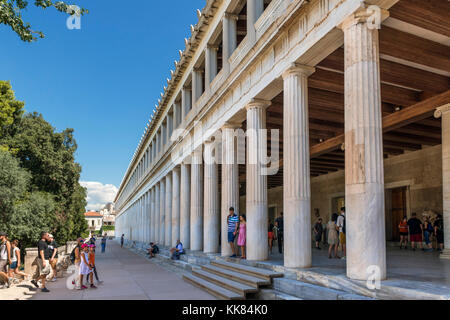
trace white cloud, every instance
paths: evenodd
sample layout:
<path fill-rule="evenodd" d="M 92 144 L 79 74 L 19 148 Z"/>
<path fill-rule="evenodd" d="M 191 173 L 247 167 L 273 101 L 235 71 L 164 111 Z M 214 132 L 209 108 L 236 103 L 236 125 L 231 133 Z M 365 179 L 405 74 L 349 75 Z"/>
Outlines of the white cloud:
<path fill-rule="evenodd" d="M 80 181 L 81 186 L 87 188 L 87 199 L 88 204 L 87 206 L 87 210 L 93 210 L 93 211 L 102 209 L 104 205 L 110 202 L 113 202 L 116 195 L 118 191 L 117 187 L 111 184 L 103 184 L 100 182 L 92 182 Z"/>

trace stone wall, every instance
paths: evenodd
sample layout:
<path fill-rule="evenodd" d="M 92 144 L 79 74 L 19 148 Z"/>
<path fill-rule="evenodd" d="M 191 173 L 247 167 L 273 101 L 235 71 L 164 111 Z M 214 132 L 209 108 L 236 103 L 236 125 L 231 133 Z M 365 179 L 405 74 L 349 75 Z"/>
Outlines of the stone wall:
<path fill-rule="evenodd" d="M 384 165 L 386 196 L 387 211 L 389 211 L 389 190 L 398 187 L 407 187 L 407 210 L 409 216 L 413 211 L 419 214 L 426 210 L 432 210 L 441 214 L 443 209 L 442 188 L 442 176 L 441 145 L 420 150 L 389 158 L 384 160 Z M 311 179 L 311 210 L 312 224 L 317 219 L 316 215 L 317 213 L 326 221 L 328 221 L 332 213 L 338 210 L 336 203 L 333 199 L 345 196 L 345 182 L 344 169 L 337 172 L 317 177 Z M 277 187 L 268 191 L 268 197 L 269 207 L 275 206 L 278 215 L 283 209 L 283 187 Z M 245 214 L 245 196 L 240 197 L 240 212 Z"/>

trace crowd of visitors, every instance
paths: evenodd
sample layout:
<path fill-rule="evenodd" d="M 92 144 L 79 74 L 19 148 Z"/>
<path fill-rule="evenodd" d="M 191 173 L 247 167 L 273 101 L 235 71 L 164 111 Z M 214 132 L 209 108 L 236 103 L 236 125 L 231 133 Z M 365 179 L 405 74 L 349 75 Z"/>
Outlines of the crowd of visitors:
<path fill-rule="evenodd" d="M 424 251 L 430 252 L 434 251 L 432 243 L 433 237 L 436 241 L 436 248 L 441 254 L 444 244 L 443 216 L 439 214 L 433 223 L 429 217 L 425 217 L 423 222 L 418 218 L 416 213 L 412 213 L 409 221 L 406 216 L 402 220 L 398 225 L 400 237 L 400 249 L 408 249 L 408 234 L 411 245 L 411 249 L 414 251 L 419 248 Z"/>
<path fill-rule="evenodd" d="M 17 239 L 10 241 L 6 232 L 0 232 L 0 284 L 4 287 L 8 288 L 12 285 L 16 284 L 20 282 L 20 280 L 15 278 L 16 275 L 22 277 L 26 280 L 30 279 L 28 275 L 21 271 L 21 252 L 19 246 L 19 242 Z"/>

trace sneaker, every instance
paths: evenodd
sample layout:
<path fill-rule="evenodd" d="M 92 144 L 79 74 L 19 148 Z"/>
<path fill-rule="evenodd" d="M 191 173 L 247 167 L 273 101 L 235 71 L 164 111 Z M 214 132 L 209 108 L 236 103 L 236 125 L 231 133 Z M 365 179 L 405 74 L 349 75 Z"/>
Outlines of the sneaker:
<path fill-rule="evenodd" d="M 89 288 L 83 285 L 81 286 L 81 290 L 87 289 Z"/>
<path fill-rule="evenodd" d="M 97 287 L 93 284 L 91 284 L 90 287 L 92 289 L 97 289 Z"/>
<path fill-rule="evenodd" d="M 39 288 L 39 286 L 37 282 L 35 281 L 37 280 L 32 280 L 31 283 L 37 288 Z"/>
<path fill-rule="evenodd" d="M 103 284 L 104 281 L 100 280 L 98 280 L 97 283 L 99 284 Z"/>
<path fill-rule="evenodd" d="M 49 290 L 45 287 L 41 289 L 41 292 L 49 293 L 51 291 Z"/>
<path fill-rule="evenodd" d="M 56 282 L 57 280 L 57 278 L 55 277 L 50 281 L 52 282 Z"/>
<path fill-rule="evenodd" d="M 344 255 L 342 258 L 341 256 L 341 260 L 346 260 L 346 257 Z"/>
<path fill-rule="evenodd" d="M 230 256 L 230 258 L 234 258 L 237 257 L 236 254 L 234 254 Z"/>

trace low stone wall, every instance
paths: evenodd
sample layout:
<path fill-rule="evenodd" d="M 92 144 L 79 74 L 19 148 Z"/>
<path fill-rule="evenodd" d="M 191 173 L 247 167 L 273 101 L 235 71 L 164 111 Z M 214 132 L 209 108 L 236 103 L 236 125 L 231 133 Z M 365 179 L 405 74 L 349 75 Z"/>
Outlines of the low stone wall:
<path fill-rule="evenodd" d="M 73 249 L 76 245 L 76 242 L 70 241 L 66 245 L 58 247 L 57 277 L 63 277 L 63 273 L 70 265 L 70 254 Z M 24 262 L 24 272 L 30 275 L 34 280 L 38 275 L 38 248 L 29 248 L 25 249 L 25 253 L 26 251 Z"/>

